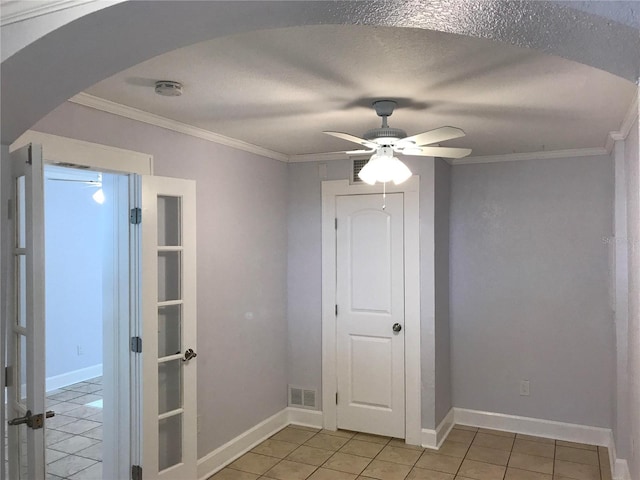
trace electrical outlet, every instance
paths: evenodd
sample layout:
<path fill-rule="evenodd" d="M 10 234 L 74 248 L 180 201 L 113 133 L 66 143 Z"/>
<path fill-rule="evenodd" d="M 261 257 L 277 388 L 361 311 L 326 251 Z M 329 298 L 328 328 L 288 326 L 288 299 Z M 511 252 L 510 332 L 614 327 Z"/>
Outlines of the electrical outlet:
<path fill-rule="evenodd" d="M 520 387 L 520 395 L 523 396 L 529 396 L 530 394 L 530 382 L 527 380 L 521 380 Z"/>
<path fill-rule="evenodd" d="M 77 348 L 77 355 L 80 356 L 84 354 L 84 352 L 82 346 L 78 345 Z"/>

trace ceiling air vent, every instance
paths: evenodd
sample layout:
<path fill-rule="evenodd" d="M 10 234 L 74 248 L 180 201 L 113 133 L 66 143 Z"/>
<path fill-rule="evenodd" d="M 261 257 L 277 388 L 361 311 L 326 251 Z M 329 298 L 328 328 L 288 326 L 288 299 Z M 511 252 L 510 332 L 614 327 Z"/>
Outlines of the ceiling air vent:
<path fill-rule="evenodd" d="M 361 179 L 358 176 L 358 174 L 363 167 L 365 166 L 369 159 L 367 157 L 362 159 L 352 159 L 353 164 L 352 173 L 351 184 L 356 184 L 363 183 Z"/>
<path fill-rule="evenodd" d="M 306 389 L 296 387 L 289 385 L 289 405 L 294 407 L 303 408 L 316 409 L 316 390 Z"/>

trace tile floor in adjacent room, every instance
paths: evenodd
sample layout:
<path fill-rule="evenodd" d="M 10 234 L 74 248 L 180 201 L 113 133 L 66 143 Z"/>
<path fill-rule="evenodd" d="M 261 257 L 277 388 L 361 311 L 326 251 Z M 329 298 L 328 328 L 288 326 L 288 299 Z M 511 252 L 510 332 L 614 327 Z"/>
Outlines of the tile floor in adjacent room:
<path fill-rule="evenodd" d="M 46 442 L 47 479 L 56 480 L 66 479 L 73 480 L 102 480 L 102 405 L 102 376 L 82 382 L 78 383 L 47 393 L 46 398 L 46 409 L 55 411 L 55 417 L 47 420 Z"/>
<path fill-rule="evenodd" d="M 357 479 L 404 480 L 611 480 L 608 452 L 606 448 L 491 430 L 456 425 L 438 451 L 405 445 L 403 440 L 345 431 L 333 432 L 290 425 L 280 431 L 211 477 L 210 480 L 245 480 L 266 479 L 289 480 L 353 480 Z"/>

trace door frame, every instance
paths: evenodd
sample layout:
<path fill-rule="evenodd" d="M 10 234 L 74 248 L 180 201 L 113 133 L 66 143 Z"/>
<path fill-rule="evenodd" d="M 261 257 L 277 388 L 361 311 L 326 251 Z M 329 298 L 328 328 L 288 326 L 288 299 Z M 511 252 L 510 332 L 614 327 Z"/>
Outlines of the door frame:
<path fill-rule="evenodd" d="M 21 135 L 8 149 L 13 151 L 29 143 L 42 145 L 44 165 L 53 165 L 60 162 L 86 167 L 92 170 L 131 176 L 132 174 L 153 175 L 153 155 L 128 150 L 30 130 Z M 110 351 L 104 350 L 103 355 L 112 355 L 114 360 L 113 384 L 112 388 L 117 397 L 117 407 L 112 420 L 119 428 L 113 438 L 105 438 L 104 444 L 113 454 L 113 461 L 104 458 L 103 464 L 114 470 L 114 477 L 129 476 L 133 457 L 138 439 L 134 438 L 137 432 L 131 426 L 135 420 L 135 410 L 130 408 L 133 399 L 131 392 L 137 380 L 133 377 L 130 362 L 118 361 L 125 355 L 130 356 L 129 341 L 131 325 L 122 325 L 118 322 L 113 322 L 112 328 L 103 332 L 105 338 L 120 339 L 114 342 Z M 113 263 L 111 267 L 111 273 L 119 271 L 124 275 L 130 276 L 129 264 L 136 261 L 135 252 L 131 251 L 131 259 L 129 259 L 128 248 L 123 248 L 123 242 L 129 243 L 128 221 L 125 226 L 116 216 L 115 220 Z M 120 318 L 131 316 L 130 323 L 138 322 L 135 316 L 137 308 L 130 309 L 129 292 L 114 287 L 112 301 L 114 307 L 113 316 Z M 124 184 L 128 183 L 129 179 L 118 179 L 115 186 L 119 191 L 118 208 L 128 208 L 120 203 L 128 201 L 122 197 Z M 2 345 L 6 342 L 5 334 L 6 328 L 3 314 L 2 337 Z M 118 283 L 113 274 L 110 282 Z"/>
<path fill-rule="evenodd" d="M 416 174 L 399 186 L 389 184 L 386 188 L 388 193 L 404 193 L 404 232 L 405 328 L 413 334 L 405 337 L 405 440 L 407 444 L 421 445 L 421 379 L 420 290 L 420 230 L 419 197 L 420 177 Z M 382 194 L 383 189 L 381 185 L 350 184 L 348 180 L 322 181 L 322 383 L 323 427 L 330 430 L 337 430 L 337 410 L 335 400 L 337 388 L 337 346 L 336 337 L 337 331 L 335 311 L 336 297 L 336 246 L 335 231 L 336 197 L 349 195 Z"/>

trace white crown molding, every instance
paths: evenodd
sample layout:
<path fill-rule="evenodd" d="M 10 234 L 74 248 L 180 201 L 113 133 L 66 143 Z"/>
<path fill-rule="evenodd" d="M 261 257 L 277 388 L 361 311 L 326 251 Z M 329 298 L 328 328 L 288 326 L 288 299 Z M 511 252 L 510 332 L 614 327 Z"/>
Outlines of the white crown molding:
<path fill-rule="evenodd" d="M 289 163 L 298 163 L 320 161 L 347 160 L 351 157 L 344 152 L 330 152 L 328 153 L 302 154 L 289 155 Z"/>
<path fill-rule="evenodd" d="M 613 149 L 615 141 L 622 141 L 626 139 L 629 134 L 634 123 L 638 117 L 639 113 L 638 94 L 636 90 L 636 94 L 620 126 L 619 130 L 609 132 L 605 147 L 608 152 L 611 153 Z"/>
<path fill-rule="evenodd" d="M 487 156 L 467 157 L 460 159 L 452 159 L 444 158 L 442 159 L 451 165 L 479 164 L 530 160 L 541 159 L 554 159 L 578 157 L 608 155 L 610 151 L 603 147 L 596 147 L 592 148 L 572 149 L 563 150 L 543 151 L 496 155 Z M 348 155 L 343 152 L 333 152 L 329 153 L 289 155 L 289 163 L 296 163 L 320 161 L 346 160 L 352 158 L 365 158 L 367 155 Z"/>
<path fill-rule="evenodd" d="M 454 159 L 448 162 L 454 165 L 478 164 L 517 161 L 548 159 L 555 159 L 592 156 L 608 155 L 607 150 L 603 147 L 572 149 L 548 151 L 530 152 L 488 156 L 466 157 L 462 159 Z"/>
<path fill-rule="evenodd" d="M 68 101 L 91 108 L 163 128 L 212 142 L 228 146 L 240 150 L 284 162 L 289 162 L 289 155 L 280 153 L 242 141 L 211 132 L 207 130 L 150 113 L 134 108 L 84 93 L 79 93 Z"/>
<path fill-rule="evenodd" d="M 350 155 L 344 152 L 337 152 L 289 155 L 271 150 L 197 127 L 84 93 L 80 93 L 68 101 L 91 108 L 181 133 L 265 157 L 288 163 L 321 162 L 340 160 L 347 160 L 351 158 L 366 157 L 362 155 Z M 546 159 L 554 159 L 608 155 L 611 153 L 615 141 L 625 139 L 638 115 L 638 100 L 636 96 L 623 121 L 619 131 L 609 133 L 604 147 L 599 147 L 531 152 L 471 157 L 467 157 L 460 159 L 443 159 L 452 165 L 464 165 Z"/>
<path fill-rule="evenodd" d="M 48 14 L 65 9 L 77 7 L 84 4 L 95 2 L 97 0 L 52 0 L 30 1 L 14 1 L 11 0 L 0 3 L 0 26 L 3 26 L 23 21 L 32 18 Z"/>
<path fill-rule="evenodd" d="M 636 88 L 636 94 L 626 114 L 624 119 L 618 132 L 613 132 L 621 134 L 624 140 L 629 134 L 631 129 L 639 114 L 638 94 L 638 90 Z"/>

